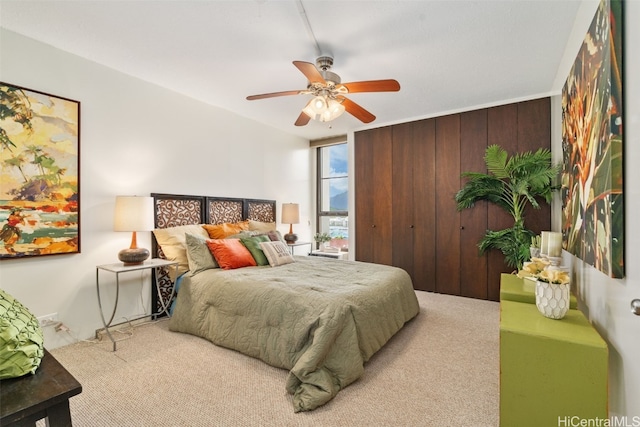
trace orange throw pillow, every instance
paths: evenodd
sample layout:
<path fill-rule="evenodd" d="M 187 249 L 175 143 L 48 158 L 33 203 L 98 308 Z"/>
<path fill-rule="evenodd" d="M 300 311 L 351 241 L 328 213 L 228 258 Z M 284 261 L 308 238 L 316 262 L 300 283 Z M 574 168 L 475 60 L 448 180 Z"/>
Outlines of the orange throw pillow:
<path fill-rule="evenodd" d="M 240 233 L 242 231 L 249 230 L 249 221 L 242 221 L 235 223 L 209 224 L 202 225 L 209 235 L 210 239 L 223 239 L 229 236 Z"/>
<path fill-rule="evenodd" d="M 233 269 L 250 266 L 256 266 L 257 264 L 250 252 L 242 243 L 239 239 L 217 239 L 213 240 L 207 240 L 206 243 L 217 262 L 222 269 Z"/>

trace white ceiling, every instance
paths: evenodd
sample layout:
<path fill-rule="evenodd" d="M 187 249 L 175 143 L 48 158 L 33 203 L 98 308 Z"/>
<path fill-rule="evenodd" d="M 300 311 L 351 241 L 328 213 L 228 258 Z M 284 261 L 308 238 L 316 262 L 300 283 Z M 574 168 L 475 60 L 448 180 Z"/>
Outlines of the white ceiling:
<path fill-rule="evenodd" d="M 0 0 L 0 26 L 150 82 L 308 139 L 316 139 L 345 133 L 355 130 L 515 100 L 549 95 L 580 3 L 575 0 L 425 0 L 343 1 L 305 0 L 301 2 L 291 0 L 109 1 L 49 1 Z M 319 54 L 334 56 L 333 70 L 344 82 L 393 78 L 401 84 L 400 92 L 352 94 L 348 97 L 378 117 L 372 124 L 365 125 L 346 113 L 331 123 L 311 122 L 303 128 L 293 124 L 311 95 L 300 95 L 251 101 L 244 99 L 249 95 L 306 88 L 306 78 L 291 64 L 294 59 L 313 63 Z M 305 23 L 305 14 L 321 52 L 317 52 L 314 38 Z"/>

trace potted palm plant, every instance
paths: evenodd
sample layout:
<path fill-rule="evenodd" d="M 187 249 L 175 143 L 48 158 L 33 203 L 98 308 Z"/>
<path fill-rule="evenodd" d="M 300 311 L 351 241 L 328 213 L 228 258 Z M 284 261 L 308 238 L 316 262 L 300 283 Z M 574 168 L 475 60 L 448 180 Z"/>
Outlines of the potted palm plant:
<path fill-rule="evenodd" d="M 513 217 L 514 223 L 512 227 L 498 231 L 488 230 L 478 245 L 481 253 L 491 249 L 499 249 L 504 255 L 506 264 L 513 268 L 521 269 L 523 264 L 530 256 L 529 248 L 535 233 L 525 227 L 524 218 L 525 207 L 529 204 L 536 209 L 540 208 L 538 198 L 550 203 L 553 191 L 559 188 L 552 183 L 560 171 L 560 165 L 552 165 L 550 150 L 541 148 L 534 152 L 519 153 L 509 157 L 506 151 L 498 145 L 490 145 L 486 150 L 484 158 L 488 173 L 466 172 L 461 175 L 469 180 L 455 195 L 458 210 L 472 208 L 477 201 L 485 200 L 501 207 Z"/>

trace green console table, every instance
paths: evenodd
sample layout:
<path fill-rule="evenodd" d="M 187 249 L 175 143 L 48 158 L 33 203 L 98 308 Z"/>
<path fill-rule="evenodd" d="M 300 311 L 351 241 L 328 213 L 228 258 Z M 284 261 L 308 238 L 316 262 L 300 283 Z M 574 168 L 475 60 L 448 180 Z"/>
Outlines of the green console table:
<path fill-rule="evenodd" d="M 608 352 L 607 345 L 583 314 L 578 310 L 570 310 L 564 319 L 558 320 L 549 319 L 540 314 L 534 304 L 505 300 L 500 301 L 500 426 L 505 427 L 555 427 L 561 425 L 569 425 L 577 419 L 589 420 L 604 419 L 608 417 Z"/>
<path fill-rule="evenodd" d="M 502 273 L 501 277 L 500 294 L 500 301 L 504 300 L 527 303 L 535 304 L 535 282 L 527 279 L 522 279 L 513 274 Z M 577 298 L 572 294 L 570 298 L 570 309 L 577 309 Z"/>

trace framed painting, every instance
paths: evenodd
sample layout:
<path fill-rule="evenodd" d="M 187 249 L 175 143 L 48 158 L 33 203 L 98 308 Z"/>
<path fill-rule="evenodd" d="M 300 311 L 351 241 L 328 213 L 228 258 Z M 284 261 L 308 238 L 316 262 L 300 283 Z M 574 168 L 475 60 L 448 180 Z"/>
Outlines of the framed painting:
<path fill-rule="evenodd" d="M 624 278 L 623 149 L 622 0 L 601 0 L 598 8 L 562 91 L 562 136 L 563 158 L 562 183 L 562 221 L 563 243 L 566 250 L 613 278 Z"/>
<path fill-rule="evenodd" d="M 80 185 L 79 179 L 80 139 L 80 102 L 1 82 L 0 84 L 0 260 L 80 252 L 80 223 L 79 219 Z"/>

